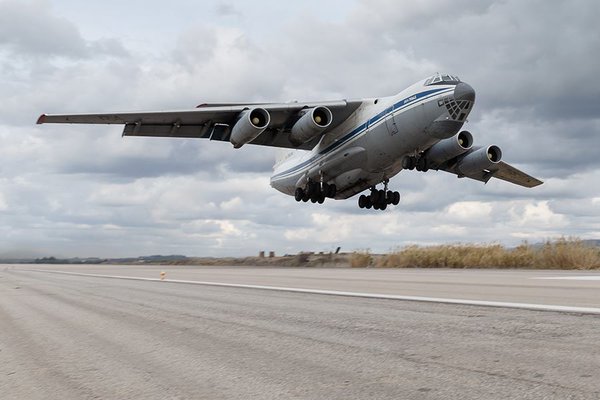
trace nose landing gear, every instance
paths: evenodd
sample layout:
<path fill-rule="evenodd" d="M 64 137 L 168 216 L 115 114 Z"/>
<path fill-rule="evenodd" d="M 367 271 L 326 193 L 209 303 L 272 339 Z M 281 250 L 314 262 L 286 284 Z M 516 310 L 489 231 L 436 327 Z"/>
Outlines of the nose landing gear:
<path fill-rule="evenodd" d="M 359 208 L 373 209 L 380 210 L 385 210 L 388 205 L 397 205 L 400 200 L 400 193 L 396 191 L 389 191 L 387 187 L 388 182 L 387 179 L 384 183 L 384 189 L 377 190 L 375 186 L 371 187 L 370 191 L 371 191 L 370 195 L 361 195 L 358 200 Z"/>

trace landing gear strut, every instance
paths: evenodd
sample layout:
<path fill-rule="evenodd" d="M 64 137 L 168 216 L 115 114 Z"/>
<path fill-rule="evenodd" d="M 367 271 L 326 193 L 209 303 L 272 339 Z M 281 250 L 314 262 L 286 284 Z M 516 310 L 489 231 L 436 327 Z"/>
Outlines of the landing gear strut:
<path fill-rule="evenodd" d="M 388 205 L 397 205 L 400 200 L 400 193 L 396 191 L 389 191 L 387 186 L 389 181 L 385 180 L 384 183 L 384 189 L 377 190 L 375 186 L 371 187 L 370 191 L 371 191 L 370 195 L 361 195 L 358 200 L 359 208 L 364 208 L 369 209 L 373 208 L 377 210 L 385 210 Z"/>
<path fill-rule="evenodd" d="M 308 202 L 309 200 L 313 203 L 317 203 L 322 204 L 326 198 L 334 198 L 336 194 L 337 189 L 335 184 L 329 184 L 325 182 L 317 182 L 309 180 L 307 184 L 306 188 L 299 187 L 295 189 L 295 197 L 296 201 L 301 202 L 299 201 Z"/>

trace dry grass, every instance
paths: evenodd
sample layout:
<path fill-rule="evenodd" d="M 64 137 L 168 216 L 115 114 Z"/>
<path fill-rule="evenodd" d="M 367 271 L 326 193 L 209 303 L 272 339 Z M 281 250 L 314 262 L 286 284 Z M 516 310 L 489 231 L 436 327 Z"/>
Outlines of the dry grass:
<path fill-rule="evenodd" d="M 539 252 L 539 260 L 538 264 L 544 266 L 544 268 L 559 269 L 595 269 L 600 268 L 600 249 L 587 246 L 580 240 L 576 239 L 565 239 L 563 238 L 557 241 L 545 243 Z"/>
<path fill-rule="evenodd" d="M 514 249 L 508 249 L 498 244 L 482 245 L 446 245 L 426 247 L 410 246 L 384 256 L 377 262 L 378 266 L 387 267 L 419 267 L 423 268 L 434 267 L 463 268 L 526 268 L 549 269 L 591 269 L 600 268 L 600 249 L 585 245 L 581 240 L 574 238 L 563 238 L 553 241 L 548 241 L 542 246 L 535 247 L 525 243 Z"/>
<path fill-rule="evenodd" d="M 350 266 L 353 268 L 357 268 L 366 267 L 372 265 L 373 259 L 369 251 L 365 250 L 366 251 L 361 251 L 355 252 L 350 255 Z"/>

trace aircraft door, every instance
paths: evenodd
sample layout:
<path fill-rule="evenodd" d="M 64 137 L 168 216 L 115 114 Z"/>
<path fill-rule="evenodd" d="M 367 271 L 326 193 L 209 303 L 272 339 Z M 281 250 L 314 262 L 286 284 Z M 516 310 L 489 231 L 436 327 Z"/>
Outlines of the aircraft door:
<path fill-rule="evenodd" d="M 388 131 L 390 135 L 394 135 L 397 134 L 399 130 L 394 117 L 392 113 L 391 113 L 386 117 L 385 121 Z M 391 108 L 390 110 L 387 111 L 391 111 Z"/>

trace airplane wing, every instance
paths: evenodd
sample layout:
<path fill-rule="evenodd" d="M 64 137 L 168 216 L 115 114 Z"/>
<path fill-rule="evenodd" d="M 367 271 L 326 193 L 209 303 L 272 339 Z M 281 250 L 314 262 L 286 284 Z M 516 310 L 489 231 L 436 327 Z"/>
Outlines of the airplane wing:
<path fill-rule="evenodd" d="M 466 177 L 487 183 L 492 178 L 496 178 L 518 185 L 529 188 L 535 187 L 541 185 L 543 182 L 523 172 L 507 163 L 500 161 L 500 162 L 486 169 L 483 169 L 479 171 L 473 171 L 466 174 L 462 173 L 456 165 L 441 167 L 440 169 L 458 175 L 459 178 Z"/>
<path fill-rule="evenodd" d="M 507 181 L 511 183 L 530 188 L 541 185 L 543 182 L 533 177 L 502 161 L 499 164 L 498 169 L 494 171 L 493 177 Z"/>
<path fill-rule="evenodd" d="M 229 141 L 233 127 L 246 110 L 263 109 L 269 114 L 269 123 L 266 129 L 248 143 L 258 145 L 310 150 L 319 142 L 321 136 L 333 129 L 346 119 L 362 104 L 361 100 L 340 100 L 334 101 L 303 103 L 244 103 L 204 104 L 192 109 L 173 111 L 101 113 L 97 114 L 64 114 L 60 115 L 42 114 L 36 123 L 107 124 L 117 124 L 124 125 L 122 136 L 180 137 L 185 138 L 204 138 L 212 140 Z M 315 137 L 301 144 L 291 142 L 289 138 L 292 127 L 301 118 L 303 110 L 309 110 L 317 107 L 325 107 L 331 111 L 331 122 L 325 130 Z"/>

